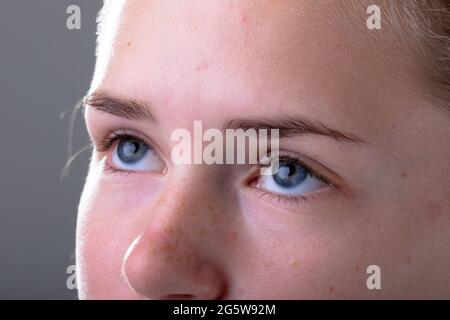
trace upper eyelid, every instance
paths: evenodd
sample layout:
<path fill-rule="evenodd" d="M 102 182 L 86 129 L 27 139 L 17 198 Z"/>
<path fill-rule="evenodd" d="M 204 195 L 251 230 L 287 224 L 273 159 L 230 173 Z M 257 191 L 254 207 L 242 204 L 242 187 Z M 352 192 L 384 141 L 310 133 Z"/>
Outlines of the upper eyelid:
<path fill-rule="evenodd" d="M 140 142 L 143 143 L 147 144 L 146 142 L 141 139 L 141 138 L 131 134 L 119 133 L 114 133 L 114 135 L 103 138 L 101 140 L 98 144 L 96 149 L 101 152 L 104 152 L 111 148 L 114 143 L 120 139 L 131 138 Z"/>
<path fill-rule="evenodd" d="M 116 130 L 112 130 L 106 133 L 101 136 L 97 136 L 92 139 L 94 143 L 94 147 L 101 147 L 101 142 L 109 139 L 111 144 L 105 149 L 111 148 L 115 141 L 119 139 L 127 137 L 135 139 L 145 144 L 156 152 L 161 156 L 162 154 L 161 150 L 157 144 L 151 138 L 137 130 L 133 129 L 118 129 Z M 108 150 L 98 150 L 103 152 Z"/>
<path fill-rule="evenodd" d="M 329 178 L 320 173 L 317 169 L 307 163 L 298 156 L 292 156 L 285 153 L 280 152 L 278 156 L 278 161 L 287 161 L 291 160 L 295 161 L 310 172 L 310 174 L 321 180 L 325 180 L 324 182 L 328 184 L 332 184 L 332 183 Z"/>
<path fill-rule="evenodd" d="M 129 135 L 139 139 L 157 152 L 161 156 L 166 156 L 166 155 L 156 142 L 149 136 L 140 130 L 132 128 L 135 125 L 129 120 L 115 117 L 111 115 L 92 108 L 86 108 L 90 106 L 85 105 L 84 113 L 86 126 L 88 130 L 89 137 L 94 147 L 96 143 L 109 137 L 114 133 L 126 131 Z"/>

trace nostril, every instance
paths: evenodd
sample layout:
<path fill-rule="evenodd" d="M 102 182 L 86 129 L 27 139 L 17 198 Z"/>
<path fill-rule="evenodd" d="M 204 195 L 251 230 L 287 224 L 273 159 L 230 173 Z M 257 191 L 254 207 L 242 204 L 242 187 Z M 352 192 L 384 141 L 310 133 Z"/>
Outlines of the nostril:
<path fill-rule="evenodd" d="M 162 299 L 169 300 L 191 300 L 195 299 L 195 296 L 190 294 L 171 294 L 166 296 Z"/>

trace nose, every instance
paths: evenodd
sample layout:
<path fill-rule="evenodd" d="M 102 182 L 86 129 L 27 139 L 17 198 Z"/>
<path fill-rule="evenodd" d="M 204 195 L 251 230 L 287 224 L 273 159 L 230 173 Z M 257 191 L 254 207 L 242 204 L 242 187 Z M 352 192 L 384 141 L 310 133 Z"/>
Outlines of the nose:
<path fill-rule="evenodd" d="M 130 287 L 142 297 L 150 299 L 218 299 L 223 295 L 225 288 L 225 279 L 219 265 L 212 255 L 212 242 L 206 238 L 213 234 L 208 230 L 210 221 L 207 215 L 212 215 L 211 210 L 203 211 L 205 206 L 205 197 L 196 200 L 188 188 L 171 192 L 169 197 L 166 190 L 149 209 L 150 213 L 147 225 L 143 226 L 142 231 L 134 240 L 128 249 L 123 260 L 123 274 Z"/>

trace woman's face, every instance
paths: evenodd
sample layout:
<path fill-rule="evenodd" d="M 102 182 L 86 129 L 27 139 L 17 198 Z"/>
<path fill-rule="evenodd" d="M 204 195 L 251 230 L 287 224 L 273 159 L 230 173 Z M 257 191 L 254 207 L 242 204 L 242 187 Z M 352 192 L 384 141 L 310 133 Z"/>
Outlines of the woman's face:
<path fill-rule="evenodd" d="M 450 200 L 450 119 L 422 98 L 424 90 L 419 76 L 407 68 L 399 68 L 388 59 L 389 53 L 399 51 L 392 37 L 379 37 L 390 30 L 385 23 L 380 31 L 366 28 L 367 11 L 340 7 L 329 2 L 263 1 L 137 1 L 116 2 L 109 8 L 102 35 L 96 70 L 85 115 L 88 131 L 95 147 L 80 204 L 77 231 L 77 276 L 80 298 L 164 299 L 168 298 L 231 299 L 375 298 L 450 297 Z M 222 129 L 228 123 L 257 125 L 261 122 L 280 129 L 279 149 L 284 158 L 277 176 L 260 176 L 256 164 L 175 165 L 171 158 L 172 149 L 177 143 L 170 138 L 175 129 L 187 129 L 193 135 L 194 122 L 202 121 L 203 131 L 210 128 Z M 381 289 L 369 290 L 367 268 L 372 265 L 380 266 Z"/>

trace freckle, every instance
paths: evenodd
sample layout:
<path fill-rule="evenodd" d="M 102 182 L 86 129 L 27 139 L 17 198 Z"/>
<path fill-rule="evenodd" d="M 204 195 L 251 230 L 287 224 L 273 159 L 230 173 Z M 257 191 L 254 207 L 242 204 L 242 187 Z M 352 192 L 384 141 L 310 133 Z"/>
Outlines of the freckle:
<path fill-rule="evenodd" d="M 176 233 L 174 229 L 175 228 L 169 228 L 168 230 L 168 234 L 170 237 L 174 237 Z"/>
<path fill-rule="evenodd" d="M 297 266 L 298 264 L 298 263 L 297 259 L 292 259 L 291 258 L 290 263 L 292 266 Z"/>
<path fill-rule="evenodd" d="M 338 42 L 336 43 L 335 43 L 334 47 L 338 49 L 342 48 L 344 46 L 342 42 Z"/>
<path fill-rule="evenodd" d="M 401 173 L 401 177 L 404 178 L 408 177 L 407 176 L 407 172 L 405 171 L 404 171 Z"/>
<path fill-rule="evenodd" d="M 234 231 L 230 232 L 232 233 L 227 233 L 225 237 L 226 237 L 227 244 L 228 243 L 232 245 L 234 245 L 238 242 L 236 240 L 238 237 L 238 232 Z"/>
<path fill-rule="evenodd" d="M 129 41 L 127 43 L 127 47 L 130 47 L 132 43 L 133 42 Z"/>
<path fill-rule="evenodd" d="M 328 293 L 333 293 L 335 290 L 333 286 L 330 286 L 328 291 L 330 292 Z"/>
<path fill-rule="evenodd" d="M 201 229 L 199 232 L 199 236 L 202 237 L 204 237 L 206 233 L 206 230 L 205 229 Z"/>
<path fill-rule="evenodd" d="M 429 202 L 426 208 L 426 220 L 433 223 L 433 222 L 437 222 L 436 221 L 440 215 L 441 211 L 440 205 L 438 203 L 432 202 L 430 204 Z"/>
<path fill-rule="evenodd" d="M 196 71 L 206 70 L 208 67 L 208 63 L 205 61 L 203 62 L 198 65 L 197 64 Z"/>
<path fill-rule="evenodd" d="M 241 16 L 241 22 L 243 23 L 247 23 L 249 20 L 249 16 L 244 13 L 242 13 Z"/>
<path fill-rule="evenodd" d="M 356 273 L 357 272 L 361 270 L 360 269 L 357 265 L 355 268 Z"/>

